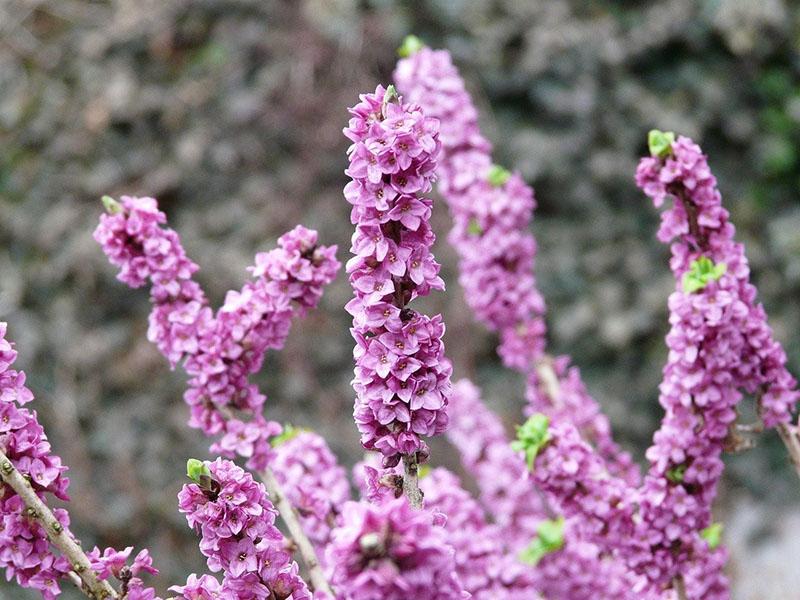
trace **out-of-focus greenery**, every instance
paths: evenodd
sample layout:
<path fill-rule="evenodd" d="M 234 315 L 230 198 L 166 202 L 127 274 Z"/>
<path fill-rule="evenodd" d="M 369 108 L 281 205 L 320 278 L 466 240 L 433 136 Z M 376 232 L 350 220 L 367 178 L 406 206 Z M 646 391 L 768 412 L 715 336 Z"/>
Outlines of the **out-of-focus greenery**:
<path fill-rule="evenodd" d="M 76 0 L 5 0 L 0 8 L 0 318 L 8 321 L 52 442 L 72 467 L 75 527 L 87 544 L 150 546 L 162 571 L 161 590 L 203 566 L 192 535 L 175 508 L 188 457 L 207 457 L 205 440 L 186 428 L 182 373 L 171 373 L 146 339 L 147 294 L 120 285 L 91 237 L 104 194 L 156 195 L 201 270 L 200 279 L 215 302 L 241 283 L 254 254 L 298 222 L 320 229 L 324 242 L 340 244 L 340 257 L 347 258 L 351 229 L 343 197 L 346 140 L 340 133 L 358 93 L 389 81 L 397 47 L 408 32 L 452 52 L 482 112 L 482 125 L 496 147 L 496 162 L 521 172 L 537 191 L 538 280 L 548 300 L 553 351 L 572 353 L 591 389 L 610 415 L 621 441 L 640 458 L 658 421 L 657 388 L 665 356 L 666 298 L 674 285 L 667 267 L 667 249 L 653 239 L 658 215 L 632 184 L 636 161 L 647 149 L 647 132 L 654 128 L 690 135 L 707 150 L 725 199 L 748 251 L 756 283 L 795 373 L 800 369 L 800 8 L 792 0 L 543 0 L 401 1 L 385 0 L 150 0 L 103 2 Z M 341 276 L 316 312 L 295 326 L 284 352 L 270 354 L 261 379 L 274 418 L 318 429 L 347 464 L 360 454 L 350 415 L 351 346 L 344 304 L 351 293 Z M 427 305 L 444 313 L 457 375 L 473 377 L 510 426 L 521 421 L 522 383 L 498 365 L 492 337 L 472 323 L 455 279 L 454 256 L 444 241 L 450 220 L 441 204 L 434 218 L 448 291 Z M 766 515 L 798 500 L 798 489 L 774 436 L 764 436 L 757 449 L 729 461 L 718 513 L 734 518 L 737 498 L 753 497 Z M 747 575 L 734 542 L 732 574 L 742 589 Z M 455 459 L 444 444 L 436 444 L 433 456 L 453 465 Z M 31 597 L 13 588 L 0 587 L 11 598 Z M 772 524 L 759 539 L 769 540 L 778 527 Z"/>

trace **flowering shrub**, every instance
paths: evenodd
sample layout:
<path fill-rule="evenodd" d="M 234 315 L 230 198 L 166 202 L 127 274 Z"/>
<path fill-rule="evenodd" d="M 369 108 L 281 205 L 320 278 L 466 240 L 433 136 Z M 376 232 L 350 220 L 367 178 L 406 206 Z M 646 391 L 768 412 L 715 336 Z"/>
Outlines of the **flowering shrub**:
<path fill-rule="evenodd" d="M 185 600 L 564 599 L 729 599 L 721 525 L 712 521 L 712 505 L 723 468 L 722 453 L 747 448 L 736 407 L 752 398 L 761 423 L 744 429 L 777 428 L 800 475 L 800 439 L 794 419 L 800 392 L 756 296 L 743 246 L 738 243 L 704 153 L 689 138 L 659 131 L 650 132 L 649 151 L 636 170 L 636 183 L 662 212 L 658 238 L 671 246 L 675 290 L 669 298 L 668 358 L 658 398 L 665 414 L 648 450 L 645 473 L 614 441 L 609 421 L 591 397 L 570 357 L 547 354 L 544 298 L 537 288 L 534 267 L 537 244 L 529 229 L 535 205 L 533 190 L 518 175 L 491 163 L 491 144 L 480 134 L 476 110 L 447 52 L 430 50 L 413 36 L 404 43 L 393 85 L 361 96 L 343 133 L 350 141 L 344 196 L 351 207 L 353 257 L 345 265 L 354 296 L 345 308 L 353 318 L 355 423 L 367 456 L 354 470 L 355 496 L 346 472 L 321 436 L 269 420 L 267 398 L 251 380 L 271 351 L 282 348 L 294 319 L 313 309 L 339 269 L 335 246 L 320 245 L 317 233 L 299 225 L 278 239 L 278 248 L 257 254 L 248 281 L 215 311 L 193 276 L 197 270 L 153 198 L 106 198 L 95 237 L 123 282 L 133 288 L 149 285 L 152 308 L 147 335 L 171 366 L 186 371 L 189 425 L 213 438 L 210 460 L 190 459 L 177 507 L 197 534 L 210 573 L 188 575 L 184 585 L 160 585 Z M 28 405 L 34 399 L 22 373 L 12 368 L 17 355 L 0 322 L 0 561 L 8 577 L 52 600 L 70 583 L 91 599 L 157 600 L 156 591 L 142 579 L 158 574 L 148 550 L 83 549 L 70 531 L 68 508 L 48 508 L 52 498 L 69 502 L 67 472 Z M 432 250 L 433 183 L 450 209 L 454 225 L 449 237 L 459 257 L 459 276 L 476 319 L 499 335 L 498 352 L 505 365 L 526 377 L 527 417 L 513 442 L 470 381 L 451 383 L 452 365 L 444 354 L 444 319 L 419 312 L 414 301 L 444 287 Z M 470 484 L 436 463 L 426 438 L 442 434 L 458 451 Z"/>

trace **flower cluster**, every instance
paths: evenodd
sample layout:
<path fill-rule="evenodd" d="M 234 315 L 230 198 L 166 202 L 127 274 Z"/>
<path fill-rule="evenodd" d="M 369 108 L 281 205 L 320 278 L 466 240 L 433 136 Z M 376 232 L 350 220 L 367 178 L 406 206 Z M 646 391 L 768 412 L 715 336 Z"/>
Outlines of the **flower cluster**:
<path fill-rule="evenodd" d="M 106 548 L 102 553 L 96 546 L 91 552 L 87 553 L 92 569 L 97 573 L 98 579 L 105 580 L 113 577 L 122 582 L 125 600 L 161 600 L 155 596 L 155 589 L 145 587 L 139 575 L 143 573 L 158 575 L 159 571 L 153 567 L 153 562 L 148 550 L 144 549 L 137 554 L 130 565 L 126 564 L 134 547 L 129 546 L 124 551 L 118 551 L 113 548 Z"/>
<path fill-rule="evenodd" d="M 729 221 L 729 212 L 723 207 L 716 181 L 699 146 L 687 137 L 681 136 L 659 155 L 643 158 L 636 172 L 637 185 L 660 207 L 667 198 L 675 198 L 672 207 L 662 213 L 658 238 L 667 244 L 678 237 L 678 242 L 672 245 L 671 267 L 677 278 L 684 277 L 698 260 L 706 259 L 717 265 L 725 265 L 716 284 L 706 286 L 707 292 L 698 296 L 722 300 L 726 305 L 710 315 L 716 325 L 732 320 L 738 325 L 745 344 L 739 356 L 740 364 L 731 370 L 733 378 L 732 384 L 752 394 L 759 393 L 761 415 L 766 426 L 773 427 L 779 423 L 788 423 L 800 397 L 796 381 L 786 368 L 786 353 L 774 338 L 762 305 L 756 303 L 757 290 L 749 281 L 750 272 L 743 245 L 734 241 L 735 228 Z"/>
<path fill-rule="evenodd" d="M 186 355 L 197 352 L 199 332 L 207 328 L 212 320 L 212 314 L 202 289 L 191 277 L 200 268 L 188 258 L 175 231 L 161 226 L 166 223 L 166 215 L 158 209 L 157 201 L 152 198 L 123 196 L 119 203 L 108 197 L 103 197 L 107 212 L 100 217 L 100 222 L 94 233 L 94 238 L 100 245 L 111 263 L 121 269 L 116 278 L 132 288 L 138 288 L 150 283 L 153 308 L 149 318 L 148 339 L 153 342 L 174 368 Z"/>
<path fill-rule="evenodd" d="M 441 144 L 438 139 L 438 121 L 425 116 L 417 105 L 407 104 L 379 85 L 374 94 L 362 94 L 360 103 L 350 109 L 352 117 L 344 133 L 353 142 L 348 151 L 350 163 L 346 173 L 352 180 L 344 189 L 345 198 L 352 204 L 351 220 L 356 226 L 351 248 L 355 255 L 346 266 L 355 296 L 345 307 L 353 316 L 356 405 L 354 414 L 364 448 L 381 451 L 388 464 L 397 464 L 401 455 L 428 454 L 423 437 L 440 434 L 446 428 L 451 366 L 445 357 L 442 339 L 444 325 L 440 316 L 429 317 L 407 307 L 408 302 L 444 286 L 431 250 L 435 237 L 429 225 L 432 201 L 421 196 L 430 191 Z"/>
<path fill-rule="evenodd" d="M 33 393 L 25 386 L 26 374 L 12 368 L 18 354 L 6 336 L 7 324 L 0 321 L 0 448 L 13 465 L 28 481 L 32 489 L 40 499 L 45 500 L 48 494 L 65 501 L 69 500 L 67 493 L 69 481 L 64 474 L 67 468 L 53 451 L 35 412 L 22 407 L 33 400 Z M 0 485 L 0 566 L 4 567 L 8 579 L 14 578 L 20 586 L 38 590 L 46 600 L 50 600 L 61 594 L 59 581 L 74 569 L 67 558 L 55 553 L 48 539 L 48 533 L 38 521 L 30 517 L 29 508 L 7 483 Z M 137 576 L 140 572 L 157 573 L 147 550 L 142 550 L 128 571 L 127 589 L 131 600 L 155 600 L 155 591 L 146 587 Z M 93 569 L 99 580 L 106 579 L 112 575 L 120 579 L 119 567 L 124 566 L 132 548 L 119 553 L 109 548 L 102 557 L 98 549 L 88 555 Z M 73 536 L 69 529 L 69 515 L 65 509 L 57 508 L 52 510 L 60 528 L 58 535 Z"/>
<path fill-rule="evenodd" d="M 185 485 L 179 495 L 179 509 L 186 515 L 187 521 L 201 536 L 200 548 L 212 572 L 223 572 L 224 578 L 219 590 L 220 597 L 240 599 L 310 600 L 311 596 L 305 584 L 298 574 L 298 567 L 287 552 L 285 539 L 274 523 L 277 512 L 272 505 L 262 484 L 255 482 L 251 475 L 228 460 L 219 459 L 205 465 L 206 472 L 194 483 Z M 185 596 L 187 587 L 200 597 L 214 587 L 213 578 L 196 579 L 177 590 Z"/>
<path fill-rule="evenodd" d="M 733 241 L 734 232 L 705 156 L 697 145 L 688 138 L 653 132 L 651 138 L 667 137 L 667 143 L 642 160 L 637 171 L 637 183 L 658 207 L 669 197 L 674 199 L 673 206 L 664 212 L 658 238 L 672 243 L 671 267 L 676 280 L 676 291 L 669 297 L 670 329 L 666 339 L 670 354 L 664 370 L 659 401 L 666 413 L 646 455 L 651 465 L 641 493 L 641 514 L 653 555 L 646 570 L 653 581 L 667 581 L 682 571 L 685 564 L 696 560 L 697 533 L 711 523 L 711 506 L 724 465 L 720 457 L 737 416 L 736 407 L 744 392 L 760 394 L 760 413 L 767 427 L 787 422 L 800 395 L 795 381 L 785 368 L 786 354 L 773 338 L 762 306 L 755 304 L 756 289 L 749 282 L 749 268 L 743 246 Z"/>
<path fill-rule="evenodd" d="M 500 600 L 533 599 L 538 597 L 538 588 L 534 585 L 535 579 L 532 569 L 518 562 L 513 554 L 506 552 L 502 534 L 496 526 L 487 524 L 483 508 L 461 487 L 461 483 L 457 477 L 445 469 L 436 467 L 420 482 L 425 495 L 425 507 L 429 512 L 445 514 L 446 520 L 443 526 L 447 534 L 447 541 L 455 550 L 456 571 L 465 588 L 476 600 L 489 599 Z"/>
<path fill-rule="evenodd" d="M 310 431 L 291 432 L 285 441 L 277 440 L 274 449 L 275 454 L 272 466 L 278 480 L 288 499 L 299 513 L 304 530 L 316 548 L 318 556 L 323 559 L 323 552 L 330 540 L 331 530 L 335 525 L 342 507 L 350 498 L 350 489 L 346 473 L 340 465 L 322 437 Z"/>
<path fill-rule="evenodd" d="M 228 600 L 221 595 L 222 589 L 220 583 L 215 577 L 205 574 L 199 577 L 195 574 L 191 574 L 187 579 L 186 585 L 180 586 L 173 586 L 169 589 L 180 595 L 183 600 Z M 234 596 L 230 600 L 236 600 Z"/>
<path fill-rule="evenodd" d="M 637 543 L 633 538 L 634 530 L 635 496 L 630 493 L 636 491 L 619 478 L 609 475 L 601 458 L 581 437 L 575 427 L 569 423 L 557 422 L 549 425 L 545 444 L 538 451 L 531 473 L 533 483 L 544 493 L 555 501 L 560 511 L 569 517 L 580 517 L 582 538 L 609 550 Z"/>
<path fill-rule="evenodd" d="M 522 456 L 512 450 L 502 423 L 481 400 L 478 389 L 467 379 L 456 382 L 451 400 L 451 425 L 446 435 L 459 451 L 465 468 L 479 486 L 481 503 L 492 516 L 497 528 L 497 539 L 502 540 L 507 563 L 537 536 L 539 526 L 547 517 L 548 506 L 544 504 Z M 587 599 L 596 597 L 623 598 L 621 590 L 630 589 L 635 577 L 621 561 L 607 556 L 603 546 L 587 541 L 582 532 L 572 521 L 568 519 L 564 547 L 557 551 L 543 556 L 530 571 L 535 586 L 546 598 L 569 600 Z M 430 506 L 431 493 L 426 480 L 422 482 L 426 497 L 426 506 Z M 558 496 L 549 493 L 548 497 L 556 504 Z"/>
<path fill-rule="evenodd" d="M 557 371 L 558 387 L 546 386 L 537 365 L 542 360 L 545 347 L 545 303 L 536 285 L 534 270 L 536 243 L 530 231 L 532 212 L 535 207 L 533 191 L 520 177 L 491 164 L 491 144 L 480 134 L 477 111 L 448 52 L 423 47 L 398 62 L 394 75 L 396 84 L 413 101 L 419 103 L 428 114 L 442 121 L 442 155 L 438 172 L 440 190 L 450 209 L 455 224 L 449 238 L 459 256 L 459 281 L 466 292 L 466 300 L 479 320 L 500 335 L 501 344 L 498 350 L 505 364 L 522 372 L 527 377 L 530 412 L 544 412 L 555 419 L 564 418 L 574 422 L 607 461 L 612 472 L 622 474 L 633 484 L 639 481 L 639 473 L 630 456 L 621 450 L 612 439 L 608 420 L 582 385 L 576 368 L 561 360 Z"/>
<path fill-rule="evenodd" d="M 429 512 L 413 510 L 404 497 L 375 505 L 364 502 L 348 502 L 343 509 L 341 525 L 334 530 L 331 544 L 328 548 L 327 562 L 334 565 L 332 583 L 339 591 L 339 600 L 406 600 L 410 598 L 424 598 L 428 600 L 455 600 L 469 597 L 457 575 L 453 548 L 448 545 L 446 532 Z"/>
<path fill-rule="evenodd" d="M 192 278 L 198 267 L 187 258 L 177 233 L 165 227 L 166 217 L 153 198 L 122 197 L 120 202 L 105 198 L 108 214 L 103 215 L 94 235 L 111 262 L 120 268 L 119 279 L 132 287 L 139 287 L 150 281 L 152 308 L 148 337 L 168 359 L 173 367 L 182 360 L 190 380 L 184 397 L 191 410 L 190 425 L 201 429 L 208 435 L 222 435 L 211 450 L 229 458 L 237 454 L 249 459 L 248 467 L 263 470 L 271 455 L 269 439 L 280 432 L 280 425 L 262 418 L 266 398 L 248 378 L 261 368 L 266 350 L 283 347 L 293 317 L 302 315 L 317 304 L 325 286 L 333 280 L 340 264 L 335 259 L 336 247 L 318 246 L 316 232 L 299 226 L 278 239 L 278 248 L 255 255 L 255 265 L 249 269 L 254 279 L 246 283 L 240 291 L 229 291 L 222 307 L 214 315 L 201 288 Z M 231 418 L 231 408 L 251 417 L 249 421 Z"/>
<path fill-rule="evenodd" d="M 673 580 L 666 580 L 654 565 L 661 555 L 659 541 L 664 530 L 671 536 L 680 536 L 680 526 L 676 520 L 655 523 L 642 517 L 655 507 L 646 504 L 668 501 L 667 495 L 656 496 L 645 484 L 642 488 L 633 488 L 623 480 L 608 473 L 602 460 L 570 424 L 560 423 L 549 426 L 546 443 L 537 454 L 532 471 L 533 480 L 537 487 L 568 516 L 567 524 L 575 531 L 567 547 L 583 559 L 586 568 L 594 569 L 595 581 L 610 587 L 605 597 L 638 599 L 669 600 L 675 597 L 669 588 Z M 697 530 L 685 539 L 687 547 L 676 546 L 672 549 L 683 552 L 683 570 L 672 577 L 680 576 L 691 593 L 688 597 L 718 600 L 729 598 L 728 582 L 722 572 L 726 554 L 723 548 L 710 548 Z M 579 585 L 580 577 L 570 578 L 554 585 L 563 589 Z M 572 594 L 563 597 L 584 597 L 573 588 Z M 671 512 L 663 518 L 678 519 Z M 547 563 L 543 560 L 542 569 L 547 570 Z"/>
<path fill-rule="evenodd" d="M 451 402 L 451 423 L 446 435 L 448 439 L 458 450 L 465 469 L 477 482 L 481 502 L 499 527 L 506 544 L 515 552 L 525 546 L 536 533 L 537 524 L 546 514 L 542 501 L 530 482 L 525 462 L 511 447 L 503 425 L 498 418 L 480 398 L 479 391 L 469 380 L 460 380 L 455 384 Z"/>
<path fill-rule="evenodd" d="M 6 455 L 22 474 L 28 476 L 36 494 L 43 498 L 46 491 L 66 501 L 69 480 L 64 476 L 65 468 L 58 456 L 52 454 L 50 445 L 34 412 L 21 407 L 33 399 L 33 394 L 25 385 L 25 374 L 11 368 L 17 357 L 14 347 L 6 338 L 7 323 L 0 322 L 0 428 L 0 446 Z M 65 558 L 53 554 L 45 530 L 35 521 L 26 517 L 24 501 L 6 484 L 0 484 L 0 514 L 2 526 L 0 533 L 0 566 L 4 567 L 8 579 L 14 578 L 20 586 L 37 590 L 48 600 L 60 594 L 59 581 L 71 570 L 71 566 Z M 59 509 L 53 512 L 65 531 L 69 523 L 69 516 L 65 510 Z"/>

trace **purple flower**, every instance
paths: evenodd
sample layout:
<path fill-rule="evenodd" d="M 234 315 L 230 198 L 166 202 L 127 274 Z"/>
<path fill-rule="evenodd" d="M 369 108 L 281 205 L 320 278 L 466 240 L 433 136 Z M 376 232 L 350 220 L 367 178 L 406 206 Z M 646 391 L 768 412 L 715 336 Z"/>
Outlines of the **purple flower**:
<path fill-rule="evenodd" d="M 257 254 L 250 271 L 254 279 L 244 285 L 240 291 L 229 291 L 221 308 L 214 315 L 201 288 L 191 278 L 199 267 L 188 259 L 176 232 L 164 227 L 166 218 L 152 198 L 122 197 L 117 210 L 102 216 L 94 235 L 111 262 L 120 268 L 119 279 L 132 287 L 139 287 L 150 282 L 152 307 L 148 335 L 174 367 L 182 361 L 189 378 L 189 386 L 183 397 L 190 408 L 190 426 L 201 429 L 208 435 L 222 435 L 212 450 L 231 459 L 236 453 L 248 459 L 248 467 L 255 469 L 264 469 L 272 455 L 268 439 L 280 432 L 280 426 L 261 417 L 266 398 L 248 378 L 260 369 L 266 352 L 283 346 L 293 318 L 316 306 L 326 285 L 332 281 L 339 267 L 335 257 L 336 248 L 317 245 L 317 232 L 298 226 L 278 239 L 278 249 Z M 247 422 L 227 418 L 229 407 L 251 417 Z"/>
<path fill-rule="evenodd" d="M 324 561 L 324 549 L 330 541 L 331 530 L 338 520 L 344 503 L 350 499 L 350 488 L 344 469 L 338 465 L 335 457 L 322 437 L 310 431 L 297 431 L 294 436 L 290 430 L 289 439 L 276 444 L 273 469 L 288 499 L 298 512 L 305 532 L 316 548 L 318 556 Z"/>
<path fill-rule="evenodd" d="M 432 201 L 421 196 L 430 191 L 440 144 L 438 140 L 438 120 L 427 118 L 418 107 L 389 96 L 380 85 L 375 93 L 362 95 L 361 102 L 350 110 L 352 118 L 344 133 L 353 143 L 348 152 L 350 163 L 346 173 L 353 179 L 345 188 L 344 196 L 353 206 L 350 219 L 356 226 L 351 249 L 355 255 L 346 266 L 355 297 L 345 308 L 353 315 L 354 356 L 356 364 L 353 385 L 357 395 L 354 416 L 365 448 L 379 451 L 391 462 L 401 455 L 428 454 L 423 438 L 441 433 L 447 426 L 446 408 L 450 391 L 451 363 L 445 358 L 442 340 L 444 326 L 440 316 L 430 318 L 406 307 L 415 298 L 444 287 L 431 248 L 435 238 L 429 225 Z"/>
<path fill-rule="evenodd" d="M 285 550 L 286 540 L 274 524 L 277 512 L 268 498 L 263 485 L 253 480 L 252 476 L 230 461 L 218 459 L 207 464 L 210 482 L 202 487 L 196 483 L 185 485 L 179 494 L 179 509 L 186 515 L 187 523 L 201 535 L 200 550 L 206 556 L 209 569 L 214 572 L 223 571 L 224 577 L 219 593 L 221 598 L 268 598 L 273 591 L 275 597 L 293 600 L 310 599 L 306 585 L 297 574 L 297 566 Z M 215 580 L 196 579 L 175 590 L 192 600 L 191 594 L 202 600 L 205 594 L 216 594 Z"/>
<path fill-rule="evenodd" d="M 439 190 L 450 209 L 454 224 L 448 239 L 456 249 L 459 259 L 459 280 L 467 302 L 479 321 L 498 333 L 501 341 L 498 351 L 506 366 L 519 370 L 527 379 L 528 413 L 543 412 L 554 420 L 565 419 L 574 423 L 605 459 L 613 473 L 624 475 L 633 485 L 640 481 L 640 473 L 630 456 L 613 441 L 609 422 L 584 387 L 576 367 L 570 367 L 568 358 L 558 359 L 555 369 L 558 388 L 546 388 L 538 367 L 544 358 L 546 326 L 544 320 L 545 302 L 536 285 L 535 272 L 536 242 L 529 229 L 535 204 L 533 191 L 519 176 L 492 165 L 490 144 L 480 132 L 477 111 L 448 52 L 422 47 L 398 62 L 393 78 L 400 90 L 440 122 L 441 154 L 437 170 Z M 423 279 L 429 266 L 425 260 L 412 259 L 409 269 L 413 282 Z"/>
<path fill-rule="evenodd" d="M 328 549 L 327 561 L 333 566 L 332 583 L 339 589 L 343 600 L 406 600 L 410 598 L 425 598 L 431 600 L 443 600 L 469 598 L 469 593 L 465 591 L 457 575 L 453 548 L 447 544 L 446 533 L 441 526 L 434 524 L 432 516 L 426 511 L 414 511 L 404 497 L 375 506 L 365 503 L 350 502 L 345 505 L 340 526 L 334 530 L 332 542 Z"/>

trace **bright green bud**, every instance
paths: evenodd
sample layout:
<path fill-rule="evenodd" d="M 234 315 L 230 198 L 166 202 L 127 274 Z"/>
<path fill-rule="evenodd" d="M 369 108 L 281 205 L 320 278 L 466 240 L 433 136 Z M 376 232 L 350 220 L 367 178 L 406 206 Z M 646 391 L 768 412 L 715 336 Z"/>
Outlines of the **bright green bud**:
<path fill-rule="evenodd" d="M 717 281 L 727 272 L 727 265 L 724 263 L 715 264 L 712 260 L 706 257 L 702 256 L 692 262 L 689 270 L 684 275 L 682 283 L 684 292 L 688 294 L 704 289 L 710 281 Z"/>
<path fill-rule="evenodd" d="M 211 474 L 206 463 L 197 459 L 191 458 L 187 462 L 187 476 L 196 483 L 200 484 L 204 481 L 210 479 Z"/>
<path fill-rule="evenodd" d="M 700 535 L 707 543 L 710 549 L 715 549 L 720 545 L 723 528 L 723 523 L 714 523 L 700 531 Z"/>
<path fill-rule="evenodd" d="M 401 45 L 397 50 L 398 55 L 402 58 L 408 57 L 425 47 L 425 45 L 420 38 L 414 35 L 406 36 Z"/>
<path fill-rule="evenodd" d="M 469 221 L 468 228 L 468 232 L 470 235 L 479 236 L 483 234 L 483 230 L 477 220 L 473 218 Z"/>
<path fill-rule="evenodd" d="M 649 150 L 652 156 L 662 158 L 669 156 L 672 152 L 672 145 L 675 140 L 675 134 L 672 132 L 664 132 L 653 129 L 648 134 L 648 142 Z"/>
<path fill-rule="evenodd" d="M 667 470 L 666 475 L 667 479 L 673 483 L 680 483 L 683 481 L 685 472 L 687 468 L 686 464 L 682 464 L 675 467 L 671 468 Z"/>
<path fill-rule="evenodd" d="M 517 427 L 517 440 L 513 441 L 511 445 L 515 451 L 524 451 L 529 469 L 533 469 L 533 464 L 538 453 L 543 448 L 550 438 L 548 429 L 549 421 L 548 417 L 540 413 L 532 415 L 522 426 Z"/>
<path fill-rule="evenodd" d="M 122 212 L 123 208 L 121 204 L 117 201 L 108 195 L 104 195 L 101 199 L 105 209 L 109 214 L 117 214 Z"/>
<path fill-rule="evenodd" d="M 291 440 L 299 435 L 304 429 L 295 427 L 292 425 L 287 423 L 284 424 L 282 433 L 272 438 L 270 442 L 273 447 L 276 447 Z"/>
<path fill-rule="evenodd" d="M 390 84 L 386 89 L 383 101 L 384 106 L 389 103 L 398 98 L 398 94 L 395 86 Z"/>
<path fill-rule="evenodd" d="M 556 551 L 562 548 L 564 544 L 564 518 L 563 516 L 553 520 L 545 520 L 539 523 L 537 527 L 537 535 L 531 542 L 528 547 L 521 552 L 519 556 L 520 561 L 535 566 L 540 561 L 543 556 Z"/>
<path fill-rule="evenodd" d="M 418 478 L 421 479 L 426 477 L 430 474 L 431 470 L 431 466 L 427 464 L 423 464 L 418 466 Z"/>
<path fill-rule="evenodd" d="M 511 172 L 499 165 L 492 165 L 489 170 L 487 176 L 487 182 L 494 187 L 499 187 L 505 184 L 511 176 Z"/>

